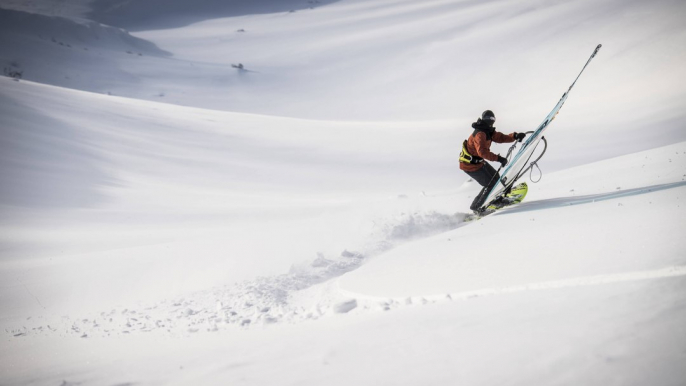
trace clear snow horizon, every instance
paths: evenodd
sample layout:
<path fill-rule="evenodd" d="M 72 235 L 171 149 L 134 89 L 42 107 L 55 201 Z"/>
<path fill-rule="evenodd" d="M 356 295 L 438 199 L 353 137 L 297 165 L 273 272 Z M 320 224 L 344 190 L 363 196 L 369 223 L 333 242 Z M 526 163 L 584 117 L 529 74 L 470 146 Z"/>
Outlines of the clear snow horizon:
<path fill-rule="evenodd" d="M 686 160 L 684 97 L 686 78 L 686 5 L 678 1 L 639 2 L 543 1 L 497 2 L 380 0 L 199 2 L 146 0 L 0 1 L 0 115 L 0 323 L 3 328 L 0 375 L 3 384 L 326 384 L 399 385 L 434 384 L 683 384 L 686 254 L 684 233 Z M 540 165 L 544 174 L 522 204 L 475 223 L 462 222 L 477 188 L 457 166 L 460 144 L 483 109 L 494 110 L 502 132 L 533 130 L 561 97 L 597 43 L 604 45 L 545 134 L 550 146 Z M 495 152 L 505 154 L 509 145 L 493 144 Z"/>

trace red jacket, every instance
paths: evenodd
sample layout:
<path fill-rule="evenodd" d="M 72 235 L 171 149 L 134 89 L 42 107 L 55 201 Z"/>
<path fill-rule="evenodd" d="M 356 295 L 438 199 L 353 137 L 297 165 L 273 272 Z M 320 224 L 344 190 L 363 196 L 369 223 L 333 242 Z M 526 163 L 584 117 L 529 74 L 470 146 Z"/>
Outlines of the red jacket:
<path fill-rule="evenodd" d="M 498 161 L 498 156 L 489 150 L 492 142 L 501 143 L 510 143 L 515 141 L 514 133 L 506 135 L 496 131 L 492 135 L 492 140 L 488 140 L 486 133 L 482 131 L 477 131 L 475 135 L 470 135 L 467 141 L 466 150 L 472 155 L 477 156 L 490 161 Z M 464 171 L 474 172 L 482 168 L 484 163 L 472 164 L 460 162 L 460 169 Z"/>

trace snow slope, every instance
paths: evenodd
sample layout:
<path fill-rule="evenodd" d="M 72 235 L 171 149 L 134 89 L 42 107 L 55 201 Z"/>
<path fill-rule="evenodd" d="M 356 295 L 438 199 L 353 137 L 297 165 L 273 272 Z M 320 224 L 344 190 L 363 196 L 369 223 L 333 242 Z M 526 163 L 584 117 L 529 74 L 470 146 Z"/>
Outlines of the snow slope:
<path fill-rule="evenodd" d="M 551 2 L 535 0 L 512 2 L 421 1 L 399 0 L 377 2 L 350 0 L 318 5 L 313 10 L 216 18 L 181 28 L 137 32 L 133 35 L 152 42 L 174 56 L 170 58 L 130 55 L 123 50 L 109 53 L 91 53 L 71 62 L 60 61 L 61 51 L 45 51 L 40 56 L 53 66 L 23 71 L 25 79 L 72 88 L 183 105 L 222 110 L 325 120 L 458 120 L 463 128 L 487 108 L 497 112 L 500 130 L 508 131 L 535 127 L 567 87 L 597 43 L 605 45 L 560 116 L 576 119 L 559 119 L 552 137 L 581 151 L 583 159 L 550 155 L 550 161 L 558 169 L 669 144 L 672 139 L 686 140 L 678 122 L 683 122 L 685 35 L 682 22 L 686 13 L 683 1 L 667 0 L 645 2 L 616 0 Z M 13 61 L 29 66 L 33 60 L 24 51 L 36 51 L 36 38 L 28 35 L 0 44 L 0 63 L 3 67 Z M 594 134 L 599 144 L 622 140 L 621 146 L 588 145 L 581 138 Z M 167 1 L 169 12 L 186 6 L 184 0 Z M 153 1 L 127 2 L 126 7 L 150 7 Z M 271 5 L 274 1 L 253 1 L 254 6 Z M 243 63 L 247 71 L 233 69 L 231 65 Z"/>
<path fill-rule="evenodd" d="M 155 298 L 162 293 L 175 292 L 287 271 L 291 264 L 314 259 L 318 252 L 338 254 L 362 237 L 372 222 L 368 216 L 385 216 L 413 204 L 398 195 L 418 196 L 423 188 L 438 192 L 455 185 L 452 144 L 459 140 L 446 124 L 419 130 L 409 123 L 345 123 L 276 118 L 186 108 L 81 92 L 2 78 L 0 123 L 3 131 L 1 146 L 2 260 L 23 270 L 23 279 L 40 299 L 48 298 L 66 307 L 103 302 L 103 296 L 113 303 L 132 298 Z M 14 290 L 2 295 L 10 315 L 15 311 L 9 304 L 39 306 L 10 272 Z M 113 273 L 139 270 L 140 274 L 112 281 L 108 279 Z M 374 204 L 390 196 L 392 201 L 409 202 L 398 207 Z M 50 265 L 55 283 L 45 281 L 44 262 Z M 399 141 L 387 143 L 390 134 Z"/>
<path fill-rule="evenodd" d="M 185 385 L 189 384 L 310 385 L 330 384 L 335 385 L 359 384 L 426 385 L 460 384 L 481 385 L 501 384 L 522 385 L 537 383 L 554 384 L 681 385 L 685 376 L 683 368 L 683 279 L 664 279 L 644 282 L 532 292 L 401 309 L 390 312 L 340 316 L 312 323 L 271 327 L 246 331 L 208 334 L 181 339 L 164 339 L 151 335 L 140 335 L 117 338 L 24 338 L 7 342 L 2 361 L 13 371 L 5 378 L 8 384 L 72 384 L 81 382 L 96 385 L 135 383 Z"/>
<path fill-rule="evenodd" d="M 546 176 L 543 182 L 532 186 L 531 194 L 524 203 L 486 218 L 473 225 L 405 246 L 390 252 L 343 279 L 341 285 L 342 290 L 383 298 L 428 297 L 499 287 L 519 286 L 534 283 L 630 272 L 657 270 L 686 264 L 686 239 L 675 235 L 683 228 L 686 205 L 682 202 L 686 196 L 686 146 L 680 144 L 570 169 Z"/>
<path fill-rule="evenodd" d="M 467 384 L 530 383 L 532 379 L 553 383 L 679 384 L 683 377 L 683 288 L 686 272 L 682 240 L 686 163 L 686 142 L 546 175 L 541 183 L 533 185 L 526 203 L 474 223 L 463 224 L 455 208 L 466 207 L 479 188 L 470 181 L 455 189 L 400 192 L 399 187 L 430 185 L 433 179 L 448 180 L 438 169 L 411 167 L 417 161 L 411 149 L 424 141 L 449 148 L 448 128 L 434 130 L 435 138 L 398 123 L 392 129 L 405 137 L 385 153 L 370 145 L 344 157 L 345 139 L 365 144 L 385 137 L 386 125 L 317 122 L 191 109 L 91 94 L 5 79 L 3 83 L 3 180 L 23 194 L 3 191 L 3 329 L 3 377 L 9 384 L 224 383 L 349 384 L 444 384 L 456 380 Z M 66 186 L 52 182 L 48 176 L 72 176 L 101 196 L 86 206 L 71 198 L 86 187 L 73 186 L 50 204 L 38 193 Z M 397 187 L 373 179 L 407 163 Z M 279 171 L 267 179 L 253 172 L 262 165 Z M 362 181 L 368 172 L 370 178 L 362 184 L 336 181 L 347 174 Z M 446 163 L 438 154 L 424 162 Z M 79 170 L 85 158 L 94 170 Z M 366 160 L 363 168 L 351 159 Z M 52 151 L 62 156 L 45 159 Z M 384 161 L 393 154 L 393 166 Z"/>
<path fill-rule="evenodd" d="M 686 336 L 683 203 L 686 186 L 686 139 L 683 122 L 685 9 L 683 1 L 543 1 L 499 2 L 378 0 L 343 0 L 326 4 L 279 2 L 298 12 L 266 13 L 277 3 L 266 0 L 208 15 L 201 5 L 191 14 L 186 1 L 171 0 L 158 13 L 156 0 L 82 2 L 0 0 L 0 65 L 22 73 L 23 80 L 0 79 L 0 383 L 12 385 L 237 384 L 261 385 L 632 384 L 683 385 Z M 542 161 L 543 181 L 531 185 L 526 202 L 477 222 L 463 223 L 465 212 L 479 187 L 458 170 L 457 154 L 471 122 L 485 108 L 495 109 L 502 132 L 534 128 L 563 92 L 597 43 L 604 45 L 546 135 L 551 145 Z M 132 23 L 110 26 L 89 20 L 97 14 L 113 23 Z"/>
<path fill-rule="evenodd" d="M 203 0 L 191 2 L 156 0 L 140 0 L 135 2 L 124 0 L 97 0 L 92 2 L 89 17 L 103 23 L 133 30 L 161 29 L 181 26 L 209 19 L 260 14 L 270 14 L 288 12 L 294 12 L 305 9 L 313 9 L 338 0 L 264 0 L 260 1 L 238 0 Z"/>
<path fill-rule="evenodd" d="M 421 226 L 399 224 L 387 236 L 412 233 L 421 238 L 386 246 L 387 252 L 370 256 L 370 263 L 323 277 L 322 283 L 300 281 L 302 288 L 288 285 L 310 274 L 320 273 L 326 258 L 277 277 L 267 277 L 159 302 L 59 318 L 40 315 L 20 323 L 29 327 L 9 329 L 4 357 L 10 383 L 51 384 L 63 379 L 65 383 L 111 384 L 115 383 L 174 384 L 344 384 L 521 384 L 641 384 L 680 385 L 684 378 L 684 290 L 686 271 L 683 250 L 683 198 L 686 191 L 686 142 L 550 175 L 555 184 L 542 182 L 535 191 L 549 197 L 527 202 L 477 222 L 447 226 L 454 229 L 423 239 Z M 497 237 L 499 242 L 474 250 L 479 237 Z M 461 194 L 441 198 L 450 201 L 464 199 L 464 192 L 476 190 L 466 185 Z M 619 171 L 606 180 L 596 177 L 608 169 Z M 344 252 L 341 258 L 349 262 L 362 256 Z M 637 181 L 627 171 L 639 169 Z M 35 368 L 43 369 L 38 377 L 32 374 Z"/>
<path fill-rule="evenodd" d="M 91 11 L 91 0 L 72 0 L 68 1 L 60 0 L 42 0 L 38 1 L 28 0 L 1 0 L 0 7 L 6 10 L 12 10 L 47 16 L 64 18 L 75 21 L 90 21 L 85 15 Z"/>

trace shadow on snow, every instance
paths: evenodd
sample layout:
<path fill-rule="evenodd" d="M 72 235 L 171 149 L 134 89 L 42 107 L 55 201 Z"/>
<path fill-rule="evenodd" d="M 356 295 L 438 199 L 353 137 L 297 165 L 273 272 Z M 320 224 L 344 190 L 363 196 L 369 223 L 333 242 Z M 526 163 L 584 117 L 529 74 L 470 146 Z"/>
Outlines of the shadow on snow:
<path fill-rule="evenodd" d="M 681 181 L 672 183 L 662 184 L 619 191 L 574 197 L 564 197 L 528 202 L 523 203 L 499 213 L 493 215 L 501 215 L 547 209 L 586 204 L 596 202 L 603 201 L 655 192 L 679 187 L 686 186 L 686 181 Z"/>

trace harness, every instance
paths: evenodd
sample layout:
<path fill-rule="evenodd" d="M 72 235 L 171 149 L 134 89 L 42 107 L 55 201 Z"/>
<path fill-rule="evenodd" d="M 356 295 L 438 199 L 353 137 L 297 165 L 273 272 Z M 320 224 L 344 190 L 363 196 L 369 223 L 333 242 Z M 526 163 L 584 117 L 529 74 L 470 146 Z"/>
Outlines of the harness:
<path fill-rule="evenodd" d="M 472 155 L 468 152 L 467 147 L 467 141 L 466 139 L 463 143 L 462 150 L 460 154 L 459 161 L 463 163 L 472 164 L 476 164 L 483 163 L 484 159 L 475 155 Z"/>

